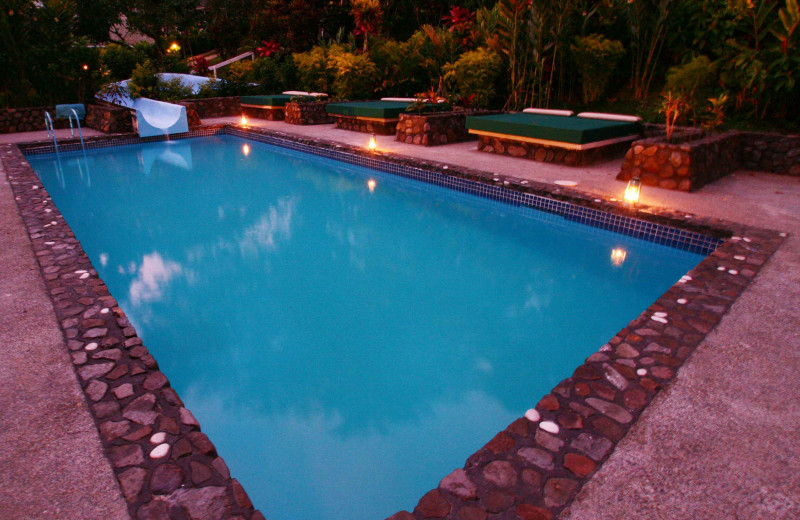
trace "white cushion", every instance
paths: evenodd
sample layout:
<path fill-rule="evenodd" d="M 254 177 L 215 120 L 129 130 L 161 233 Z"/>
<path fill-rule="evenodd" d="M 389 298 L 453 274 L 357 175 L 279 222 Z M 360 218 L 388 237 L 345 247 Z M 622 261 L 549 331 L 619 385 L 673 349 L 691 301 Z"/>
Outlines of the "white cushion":
<path fill-rule="evenodd" d="M 380 101 L 399 102 L 415 102 L 416 98 L 391 97 L 385 97 L 380 99 L 382 100 Z"/>
<path fill-rule="evenodd" d="M 291 91 L 285 91 L 281 93 L 285 95 L 301 96 L 305 96 L 309 95 L 309 93 L 304 91 L 293 91 L 289 90 Z"/>
<path fill-rule="evenodd" d="M 315 97 L 328 97 L 328 94 L 326 93 L 313 92 L 308 94 L 309 95 Z"/>
<path fill-rule="evenodd" d="M 562 116 L 573 116 L 575 112 L 568 110 L 545 109 L 537 108 L 527 108 L 522 111 L 526 113 L 545 115 Z"/>
<path fill-rule="evenodd" d="M 578 113 L 578 117 L 605 120 L 615 121 L 634 122 L 642 122 L 642 117 L 620 114 L 602 113 L 586 112 Z"/>

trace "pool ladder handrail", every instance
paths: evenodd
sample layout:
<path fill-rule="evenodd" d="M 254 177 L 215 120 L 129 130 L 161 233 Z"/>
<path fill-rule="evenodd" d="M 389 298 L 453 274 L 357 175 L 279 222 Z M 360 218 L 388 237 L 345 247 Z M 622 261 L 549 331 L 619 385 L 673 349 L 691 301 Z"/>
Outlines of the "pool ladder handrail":
<path fill-rule="evenodd" d="M 45 124 L 48 137 L 52 138 L 56 155 L 58 155 L 58 148 L 54 126 L 52 118 L 49 112 L 45 110 Z"/>
<path fill-rule="evenodd" d="M 75 123 L 78 129 L 80 140 L 82 150 L 86 151 L 85 150 L 84 140 L 82 136 L 82 131 L 78 114 L 74 108 L 70 109 L 70 113 L 68 117 L 72 137 L 74 137 L 74 130 L 72 121 L 74 115 Z"/>
<path fill-rule="evenodd" d="M 85 152 L 85 145 L 82 133 L 79 117 L 75 109 L 70 109 L 68 116 L 69 125 L 70 125 L 71 136 L 74 137 L 75 126 L 77 126 L 81 145 L 81 149 Z M 55 152 L 58 156 L 58 148 L 54 125 L 52 118 L 49 111 L 45 111 L 45 124 L 48 136 L 52 138 L 54 145 Z M 75 121 L 75 125 L 73 125 L 73 116 Z"/>

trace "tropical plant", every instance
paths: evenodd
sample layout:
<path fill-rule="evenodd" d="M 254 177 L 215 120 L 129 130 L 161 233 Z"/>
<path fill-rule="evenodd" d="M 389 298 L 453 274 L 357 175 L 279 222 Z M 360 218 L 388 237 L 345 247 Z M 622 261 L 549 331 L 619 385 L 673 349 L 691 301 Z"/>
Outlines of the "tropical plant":
<path fill-rule="evenodd" d="M 705 110 L 705 103 L 709 98 L 719 87 L 719 75 L 717 65 L 706 56 L 700 55 L 683 65 L 671 68 L 667 71 L 665 90 L 678 93 L 687 101 L 688 108 L 691 113 L 691 119 L 697 120 L 700 113 Z"/>
<path fill-rule="evenodd" d="M 348 52 L 331 52 L 328 69 L 333 71 L 334 77 L 332 85 L 334 94 L 340 99 L 365 99 L 371 97 L 374 92 L 377 81 L 377 70 L 374 64 L 367 55 Z"/>
<path fill-rule="evenodd" d="M 466 98 L 473 94 L 472 102 L 475 106 L 486 107 L 490 105 L 497 93 L 496 84 L 500 75 L 502 63 L 500 56 L 495 52 L 485 47 L 481 47 L 473 51 L 466 52 L 460 56 L 458 60 L 453 63 L 444 66 L 444 78 L 449 91 L 456 93 L 459 97 Z"/>
<path fill-rule="evenodd" d="M 367 53 L 368 47 L 368 42 L 370 35 L 374 35 L 378 33 L 382 24 L 383 13 L 381 5 L 379 0 L 352 0 L 351 5 L 351 12 L 353 16 L 355 24 L 354 34 L 363 36 L 363 51 Z"/>
<path fill-rule="evenodd" d="M 702 120 L 702 127 L 708 131 L 713 131 L 719 129 L 724 124 L 725 118 L 725 106 L 728 100 L 728 96 L 725 94 L 708 99 L 709 104 L 707 107 L 707 111 Z"/>
<path fill-rule="evenodd" d="M 687 103 L 683 96 L 679 94 L 675 94 L 671 92 L 668 92 L 663 95 L 663 100 L 661 109 L 661 113 L 665 116 L 665 126 L 666 138 L 669 143 L 672 139 L 674 129 L 677 123 L 684 114 Z"/>
<path fill-rule="evenodd" d="M 631 77 L 636 98 L 641 100 L 647 98 L 658 66 L 660 57 L 667 37 L 671 14 L 678 0 L 630 0 L 623 3 L 625 7 L 631 39 L 631 60 L 632 68 Z"/>
<path fill-rule="evenodd" d="M 583 94 L 583 101 L 588 104 L 597 101 L 605 92 L 609 81 L 619 61 L 623 56 L 625 52 L 621 42 L 614 40 L 610 40 L 599 34 L 592 34 L 587 36 L 577 38 L 570 48 L 581 78 Z"/>

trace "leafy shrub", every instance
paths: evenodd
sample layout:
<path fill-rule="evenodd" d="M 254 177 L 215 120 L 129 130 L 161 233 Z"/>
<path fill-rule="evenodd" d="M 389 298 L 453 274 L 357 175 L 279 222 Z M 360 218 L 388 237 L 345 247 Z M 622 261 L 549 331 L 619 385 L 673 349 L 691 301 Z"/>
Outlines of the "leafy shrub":
<path fill-rule="evenodd" d="M 168 102 L 174 102 L 193 97 L 192 88 L 183 84 L 179 78 L 173 78 L 175 79 L 165 80 L 159 79 L 157 94 L 156 100 L 157 99 Z"/>
<path fill-rule="evenodd" d="M 130 97 L 134 99 L 141 97 L 154 98 L 158 95 L 158 91 L 160 80 L 156 73 L 156 69 L 150 60 L 145 60 L 144 63 L 137 64 L 132 72 L 130 80 L 128 85 Z"/>
<path fill-rule="evenodd" d="M 249 90 L 241 84 L 232 82 L 226 79 L 220 79 L 216 80 L 212 80 L 202 85 L 195 97 L 199 98 L 222 97 L 229 97 L 249 94 Z"/>
<path fill-rule="evenodd" d="M 110 79 L 116 81 L 130 78 L 131 73 L 137 64 L 142 62 L 147 58 L 134 49 L 119 44 L 111 43 L 106 46 L 101 52 L 101 62 L 108 70 L 110 74 Z"/>
<path fill-rule="evenodd" d="M 344 99 L 363 99 L 371 97 L 374 92 L 377 81 L 377 70 L 374 64 L 367 55 L 347 52 L 336 52 L 330 54 L 329 69 L 334 71 L 333 91 L 336 97 Z"/>
<path fill-rule="evenodd" d="M 583 99 L 585 103 L 591 103 L 600 99 L 605 92 L 609 82 L 619 61 L 625 53 L 623 45 L 618 41 L 608 39 L 598 34 L 592 34 L 585 37 L 576 38 L 574 43 L 570 46 L 571 52 L 581 78 L 583 91 Z"/>
<path fill-rule="evenodd" d="M 328 67 L 328 56 L 329 50 L 321 46 L 315 46 L 310 51 L 302 53 L 296 53 L 292 56 L 297 69 L 300 86 L 303 90 L 309 91 L 330 92 L 333 84 L 334 78 L 332 71 Z"/>
<path fill-rule="evenodd" d="M 445 79 L 450 91 L 455 93 L 462 98 L 467 98 L 474 95 L 471 101 L 473 105 L 481 107 L 489 106 L 495 97 L 496 91 L 496 83 L 500 75 L 502 61 L 498 54 L 487 48 L 483 47 L 465 53 L 454 63 L 444 65 Z"/>
<path fill-rule="evenodd" d="M 719 79 L 717 65 L 706 56 L 700 55 L 683 65 L 670 68 L 667 73 L 664 91 L 679 93 L 686 101 L 688 110 L 692 119 L 696 120 L 700 113 L 707 104 L 707 100 L 714 95 Z"/>
<path fill-rule="evenodd" d="M 409 93 L 421 90 L 424 86 L 421 82 L 415 83 L 415 76 L 419 69 L 418 64 L 408 58 L 408 43 L 394 40 L 375 37 L 370 42 L 370 58 L 375 65 L 380 83 L 376 86 L 379 92 L 388 96 L 407 97 Z"/>
<path fill-rule="evenodd" d="M 444 28 L 435 28 L 429 25 L 424 25 L 408 39 L 408 52 L 405 59 L 415 64 L 414 80 L 424 87 L 429 85 L 437 83 L 442 73 L 442 69 L 445 64 L 453 62 L 457 59 L 459 43 L 451 32 Z"/>
<path fill-rule="evenodd" d="M 294 63 L 293 59 L 271 57 L 273 58 L 259 58 L 254 61 L 250 81 L 258 84 L 257 90 L 262 93 L 269 94 L 273 94 L 287 89 L 291 90 L 295 89 L 297 72 Z"/>

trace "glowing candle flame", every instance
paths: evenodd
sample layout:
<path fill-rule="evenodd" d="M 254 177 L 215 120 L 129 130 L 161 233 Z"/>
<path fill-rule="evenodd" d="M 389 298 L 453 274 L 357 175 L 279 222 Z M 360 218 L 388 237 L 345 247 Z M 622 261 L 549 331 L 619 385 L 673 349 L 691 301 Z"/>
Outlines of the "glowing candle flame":
<path fill-rule="evenodd" d="M 176 52 L 180 50 L 181 49 L 180 45 L 176 42 L 174 42 L 170 45 L 169 50 L 169 51 L 174 52 Z"/>
<path fill-rule="evenodd" d="M 368 187 L 370 192 L 374 192 L 375 186 L 376 188 L 376 181 L 373 179 L 369 179 L 367 183 Z"/>
<path fill-rule="evenodd" d="M 614 248 L 611 253 L 611 263 L 615 266 L 619 266 L 623 264 L 626 258 L 627 254 L 626 250 L 619 248 Z"/>
<path fill-rule="evenodd" d="M 84 64 L 82 67 L 82 68 L 84 71 L 88 71 L 89 67 L 88 64 Z"/>
<path fill-rule="evenodd" d="M 368 147 L 371 150 L 376 150 L 377 146 L 376 137 L 373 133 L 370 137 Z"/>
<path fill-rule="evenodd" d="M 634 177 L 629 181 L 625 190 L 624 196 L 624 200 L 631 205 L 636 204 L 639 200 L 641 189 L 641 182 L 638 177 Z"/>
<path fill-rule="evenodd" d="M 245 126 L 248 124 L 248 120 L 246 116 L 246 115 L 243 114 L 241 117 L 241 124 Z"/>
<path fill-rule="evenodd" d="M 248 156 L 250 152 L 250 148 L 248 144 L 244 144 L 242 147 L 242 151 L 244 155 L 244 156 Z"/>

